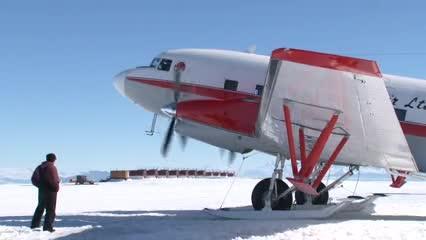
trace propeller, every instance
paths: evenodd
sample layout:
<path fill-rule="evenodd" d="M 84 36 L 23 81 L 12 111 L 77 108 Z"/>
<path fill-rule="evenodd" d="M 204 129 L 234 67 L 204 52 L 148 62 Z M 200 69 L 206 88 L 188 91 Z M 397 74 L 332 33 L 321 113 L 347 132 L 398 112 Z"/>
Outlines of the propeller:
<path fill-rule="evenodd" d="M 181 70 L 175 67 L 174 72 L 174 80 L 175 84 L 174 93 L 174 102 L 168 106 L 168 108 L 163 111 L 167 114 L 172 117 L 162 146 L 161 149 L 161 154 L 162 152 L 163 157 L 166 157 L 169 151 L 169 150 L 173 136 L 175 124 L 176 122 L 176 109 L 180 96 L 180 90 L 181 74 Z M 181 139 L 182 147 L 185 147 L 187 141 L 186 136 L 181 136 Z"/>
<path fill-rule="evenodd" d="M 174 79 L 175 83 L 174 96 L 176 106 L 179 99 L 180 95 L 180 89 L 181 75 L 181 71 L 177 69 L 175 69 L 174 72 Z"/>
<path fill-rule="evenodd" d="M 176 119 L 174 116 L 171 120 L 170 124 L 167 131 L 161 150 L 163 157 L 166 157 L 169 151 L 169 147 L 171 143 L 174 131 L 174 127 Z"/>

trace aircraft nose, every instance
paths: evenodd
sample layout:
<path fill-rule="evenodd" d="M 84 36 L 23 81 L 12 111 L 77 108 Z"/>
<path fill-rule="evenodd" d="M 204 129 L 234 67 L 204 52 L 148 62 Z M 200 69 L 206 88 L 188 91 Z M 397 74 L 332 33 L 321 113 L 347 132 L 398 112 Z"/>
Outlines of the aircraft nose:
<path fill-rule="evenodd" d="M 127 96 L 125 94 L 125 87 L 126 75 L 127 71 L 124 71 L 118 74 L 114 77 L 114 86 L 119 93 L 123 96 Z"/>

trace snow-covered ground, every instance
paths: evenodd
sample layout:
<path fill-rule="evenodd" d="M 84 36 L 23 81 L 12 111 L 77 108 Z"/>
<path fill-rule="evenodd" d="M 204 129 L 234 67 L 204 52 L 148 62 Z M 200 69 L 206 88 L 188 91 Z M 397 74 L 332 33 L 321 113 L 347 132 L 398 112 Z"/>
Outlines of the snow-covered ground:
<path fill-rule="evenodd" d="M 37 195 L 36 188 L 30 185 L 6 184 L 0 186 L 0 240 L 11 239 L 172 239 L 324 239 L 426 239 L 426 182 L 409 182 L 400 190 L 388 187 L 389 182 L 381 181 L 359 181 L 356 195 L 366 195 L 376 192 L 387 192 L 401 193 L 378 199 L 373 214 L 338 214 L 326 220 L 226 220 L 216 218 L 203 212 L 203 208 L 219 208 L 233 179 L 149 179 L 120 182 L 101 183 L 97 185 L 63 185 L 58 196 L 56 232 L 52 234 L 40 231 L 32 231 L 28 228 L 36 202 Z M 250 205 L 251 190 L 259 180 L 241 178 L 236 180 L 223 206 L 230 207 Z M 354 181 L 349 181 L 330 193 L 334 199 L 352 195 L 356 184 Z"/>

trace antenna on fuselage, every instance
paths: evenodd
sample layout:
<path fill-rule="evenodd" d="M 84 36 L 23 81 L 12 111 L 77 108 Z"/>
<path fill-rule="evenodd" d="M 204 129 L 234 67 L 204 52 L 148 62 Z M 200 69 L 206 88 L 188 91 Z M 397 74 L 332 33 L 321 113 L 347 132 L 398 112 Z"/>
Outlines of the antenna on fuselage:
<path fill-rule="evenodd" d="M 247 50 L 247 53 L 250 53 L 255 54 L 256 52 L 256 48 L 257 48 L 255 44 L 251 45 L 250 45 Z"/>

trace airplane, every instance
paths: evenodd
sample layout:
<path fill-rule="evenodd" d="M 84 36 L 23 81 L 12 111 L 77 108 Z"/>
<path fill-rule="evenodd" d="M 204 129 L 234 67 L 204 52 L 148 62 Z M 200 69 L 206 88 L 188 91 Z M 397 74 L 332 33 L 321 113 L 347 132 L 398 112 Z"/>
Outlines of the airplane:
<path fill-rule="evenodd" d="M 291 48 L 278 48 L 269 56 L 226 50 L 204 49 L 180 49 L 166 51 L 153 58 L 150 65 L 128 69 L 114 76 L 114 85 L 118 92 L 154 114 L 152 133 L 157 115 L 171 119 L 161 150 L 163 156 L 167 155 L 174 131 L 178 133 L 185 144 L 188 137 L 228 150 L 232 153 L 246 153 L 255 150 L 276 156 L 275 167 L 271 178 L 262 179 L 253 189 L 251 198 L 254 209 L 290 210 L 293 205 L 293 192 L 298 206 L 308 203 L 326 205 L 329 198 L 328 192 L 364 166 L 383 168 L 391 175 L 391 187 L 399 188 L 404 185 L 408 176 L 425 177 L 426 168 L 426 80 L 383 74 L 375 61 L 351 57 Z M 332 165 L 348 166 L 348 171 L 326 186 L 322 181 Z M 292 187 L 283 181 L 283 168 L 286 158 L 291 162 L 292 176 L 287 177 Z"/>

